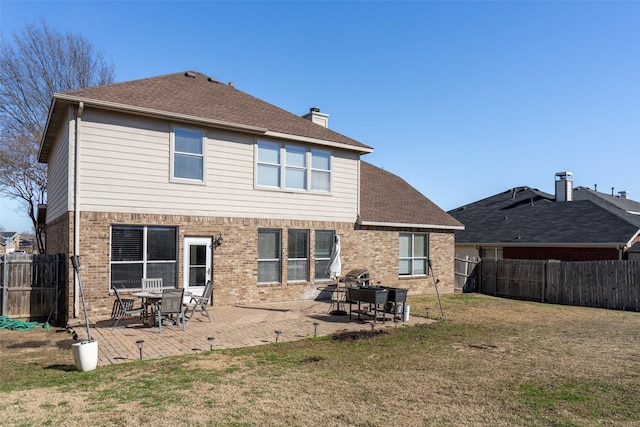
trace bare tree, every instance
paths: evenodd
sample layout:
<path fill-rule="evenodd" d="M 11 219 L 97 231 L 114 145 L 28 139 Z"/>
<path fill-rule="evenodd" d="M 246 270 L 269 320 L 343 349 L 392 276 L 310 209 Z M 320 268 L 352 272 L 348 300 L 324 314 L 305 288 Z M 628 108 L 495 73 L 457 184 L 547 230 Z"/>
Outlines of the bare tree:
<path fill-rule="evenodd" d="M 19 201 L 31 220 L 35 231 L 39 252 L 45 252 L 44 237 L 37 226 L 37 205 L 46 202 L 46 165 L 38 163 L 37 158 L 40 144 L 54 92 L 62 92 L 75 89 L 112 83 L 114 79 L 114 65 L 106 60 L 102 52 L 97 52 L 83 35 L 62 34 L 51 28 L 41 19 L 40 25 L 27 24 L 22 31 L 13 33 L 10 41 L 3 38 L 0 42 L 0 136 L 0 192 Z"/>

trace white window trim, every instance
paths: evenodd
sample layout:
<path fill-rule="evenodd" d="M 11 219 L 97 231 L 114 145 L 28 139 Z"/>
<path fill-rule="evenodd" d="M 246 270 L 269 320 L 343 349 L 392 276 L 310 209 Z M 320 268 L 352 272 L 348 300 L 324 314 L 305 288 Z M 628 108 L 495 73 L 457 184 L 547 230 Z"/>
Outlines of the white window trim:
<path fill-rule="evenodd" d="M 263 228 L 258 230 L 258 237 L 261 231 L 262 232 L 277 231 L 279 240 L 278 241 L 278 253 L 280 256 L 279 258 L 269 259 L 263 259 L 259 258 L 259 253 L 257 260 L 258 272 L 259 270 L 260 262 L 264 263 L 277 261 L 279 265 L 279 276 L 277 281 L 260 282 L 258 279 L 259 275 L 260 274 L 256 274 L 256 278 L 258 285 L 264 285 L 281 284 L 283 271 L 282 270 L 282 240 L 283 238 L 281 229 L 275 229 Z"/>
<path fill-rule="evenodd" d="M 207 155 L 207 149 L 206 151 L 207 143 L 207 135 L 204 129 L 186 126 L 173 125 L 171 126 L 170 145 L 170 156 L 169 161 L 170 165 L 169 178 L 170 182 L 183 183 L 197 185 L 206 185 Z M 174 157 L 176 153 L 175 146 L 175 128 L 198 132 L 202 133 L 202 161 L 203 165 L 202 176 L 202 180 L 176 177 L 174 169 L 175 159 Z M 182 154 L 191 155 L 195 157 L 200 155 L 195 155 L 188 153 L 184 153 L 178 152 L 178 154 Z"/>
<path fill-rule="evenodd" d="M 399 262 L 402 260 L 411 260 L 411 274 L 401 274 L 399 270 L 399 277 L 403 278 L 416 277 L 423 277 L 427 276 L 429 272 L 428 268 L 429 250 L 429 233 L 399 233 L 398 238 L 403 235 L 407 235 L 411 236 L 411 257 L 403 257 L 399 255 Z M 425 248 L 426 256 L 422 257 L 415 257 L 415 235 L 420 235 L 425 236 L 425 242 L 426 246 Z M 414 264 L 415 260 L 424 260 L 426 265 L 425 268 L 425 273 L 419 274 L 414 274 Z M 398 252 L 400 249 L 398 246 Z"/>
<path fill-rule="evenodd" d="M 302 283 L 309 282 L 310 274 L 310 230 L 300 229 L 289 229 L 287 238 L 288 240 L 292 232 L 304 232 L 306 236 L 306 246 L 307 252 L 305 258 L 289 258 L 288 247 L 287 250 L 287 282 L 294 283 Z M 288 269 L 290 261 L 306 261 L 306 279 L 296 279 L 290 280 L 289 277 L 289 269 Z"/>
<path fill-rule="evenodd" d="M 148 229 L 153 227 L 172 228 L 176 228 L 176 236 L 178 235 L 178 231 L 177 227 L 168 226 L 146 225 L 127 225 L 119 224 L 117 225 L 111 225 L 110 229 L 109 254 L 109 291 L 112 292 L 111 287 L 111 265 L 124 265 L 129 264 L 133 265 L 138 264 L 142 264 L 142 278 L 148 278 L 148 274 L 147 271 L 149 263 L 156 264 L 174 264 L 176 267 L 176 274 L 179 267 L 178 258 L 178 248 L 176 248 L 176 260 L 157 260 L 149 261 L 148 256 Z M 114 261 L 111 254 L 113 242 L 113 228 L 127 228 L 125 227 L 135 228 L 139 228 L 143 230 L 142 238 L 142 260 L 132 261 Z M 134 290 L 137 288 L 127 288 L 127 290 Z"/>
<path fill-rule="evenodd" d="M 334 158 L 332 150 L 328 150 L 306 147 L 301 145 L 282 143 L 265 139 L 260 139 L 255 142 L 254 157 L 254 189 L 277 191 L 293 193 L 305 193 L 323 195 L 331 195 L 333 191 L 333 171 Z M 259 170 L 258 166 L 261 164 L 275 166 L 279 166 L 279 187 L 273 186 L 260 185 L 258 180 Z M 260 142 L 272 144 L 276 144 L 280 146 L 279 159 L 279 163 L 275 164 L 258 161 L 259 148 L 258 147 Z M 305 189 L 286 188 L 286 172 L 287 168 L 291 169 L 306 170 L 306 176 Z M 305 149 L 305 167 L 289 166 L 286 163 L 286 146 L 301 148 Z M 313 171 L 329 172 L 329 191 L 315 190 L 311 189 Z M 312 151 L 325 152 L 329 154 L 329 170 L 312 168 Z"/>

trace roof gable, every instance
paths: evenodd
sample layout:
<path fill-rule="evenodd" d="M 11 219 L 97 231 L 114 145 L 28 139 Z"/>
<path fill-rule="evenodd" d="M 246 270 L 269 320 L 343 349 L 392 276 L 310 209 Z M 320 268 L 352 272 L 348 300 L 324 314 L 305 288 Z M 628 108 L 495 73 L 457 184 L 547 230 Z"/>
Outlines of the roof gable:
<path fill-rule="evenodd" d="M 366 153 L 372 151 L 371 147 L 254 97 L 235 88 L 196 72 L 178 73 L 95 87 L 74 90 L 55 94 L 45 135 L 41 147 L 40 161 L 45 161 L 51 144 L 53 144 L 63 111 L 68 104 L 76 104 L 82 101 L 88 106 L 93 106 L 150 115 L 157 115 L 180 120 L 198 120 L 211 125 L 241 129 L 255 133 L 286 138 L 305 138 L 320 144 L 324 142 L 338 144 L 344 148 Z"/>
<path fill-rule="evenodd" d="M 367 225 L 412 226 L 426 228 L 457 229 L 464 229 L 463 225 L 398 176 L 361 160 L 360 173 L 361 180 L 360 187 L 361 196 L 360 224 Z"/>

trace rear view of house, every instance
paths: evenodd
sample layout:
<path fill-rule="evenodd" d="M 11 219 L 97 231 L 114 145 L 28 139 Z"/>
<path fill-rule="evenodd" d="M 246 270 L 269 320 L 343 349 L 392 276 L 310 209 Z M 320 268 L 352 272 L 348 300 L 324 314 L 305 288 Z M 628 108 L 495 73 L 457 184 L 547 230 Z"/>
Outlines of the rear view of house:
<path fill-rule="evenodd" d="M 214 280 L 216 305 L 308 299 L 318 296 L 318 288 L 331 282 L 325 270 L 335 236 L 341 237 L 343 270 L 366 267 L 375 281 L 421 293 L 428 288 L 426 261 L 430 257 L 436 273 L 446 285 L 453 286 L 454 231 L 462 229 L 462 225 L 397 176 L 360 160 L 373 148 L 328 129 L 328 115 L 315 108 L 301 118 L 200 73 L 187 72 L 55 94 L 38 160 L 48 164 L 48 203 L 46 209 L 46 231 L 48 252 L 80 255 L 85 294 L 91 314 L 109 315 L 113 301 L 111 286 L 139 289 L 143 278 L 162 278 L 164 287 L 183 287 L 194 293 L 201 292 L 207 280 Z M 68 318 L 78 317 L 78 287 L 70 276 L 68 288 Z"/>

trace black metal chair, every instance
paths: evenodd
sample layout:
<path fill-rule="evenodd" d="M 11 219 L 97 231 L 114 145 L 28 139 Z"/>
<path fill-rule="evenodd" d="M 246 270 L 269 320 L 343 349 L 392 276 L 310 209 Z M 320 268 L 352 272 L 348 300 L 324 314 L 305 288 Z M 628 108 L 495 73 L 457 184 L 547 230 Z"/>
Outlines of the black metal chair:
<path fill-rule="evenodd" d="M 162 333 L 162 326 L 163 316 L 168 320 L 170 315 L 180 316 L 176 318 L 176 322 L 182 321 L 183 331 L 186 331 L 186 325 L 183 300 L 184 290 L 183 288 L 179 289 L 163 289 L 162 298 L 159 302 L 155 303 L 155 311 L 157 315 L 157 320 L 159 328 L 159 332 Z"/>
<path fill-rule="evenodd" d="M 117 299 L 112 312 L 112 317 L 117 317 L 116 321 L 112 327 L 112 331 L 116 327 L 118 323 L 123 317 L 138 314 L 143 317 L 146 313 L 146 307 L 142 306 L 138 307 L 134 307 L 135 300 L 131 299 L 122 298 L 118 290 L 114 286 L 113 290 L 115 294 Z"/>
<path fill-rule="evenodd" d="M 209 322 L 212 321 L 210 316 L 207 310 L 207 306 L 213 299 L 213 290 L 214 286 L 213 281 L 209 280 L 206 285 L 202 296 L 191 296 L 190 302 L 186 304 L 187 309 L 186 312 L 191 314 L 186 316 L 187 318 L 187 324 L 194 315 L 196 310 L 199 309 L 200 313 L 204 316 L 208 318 Z"/>

